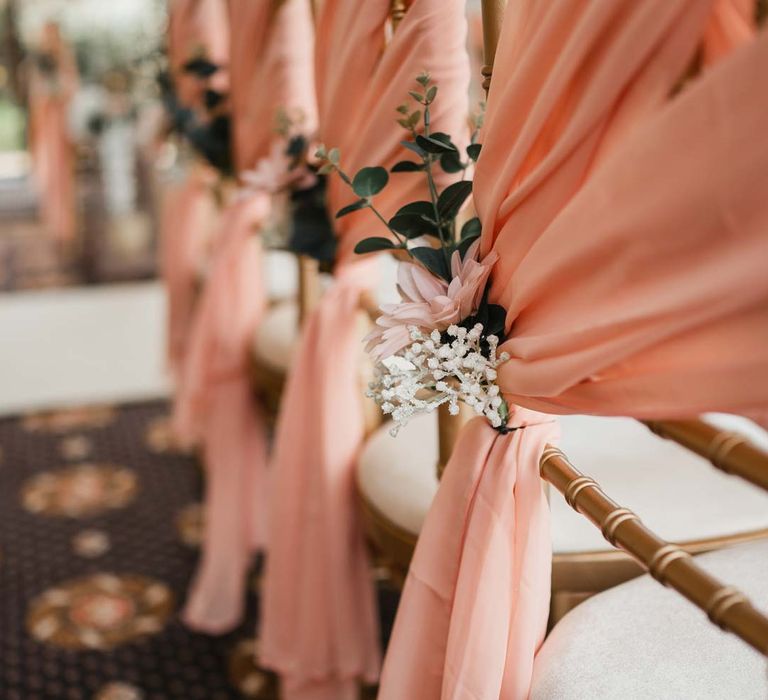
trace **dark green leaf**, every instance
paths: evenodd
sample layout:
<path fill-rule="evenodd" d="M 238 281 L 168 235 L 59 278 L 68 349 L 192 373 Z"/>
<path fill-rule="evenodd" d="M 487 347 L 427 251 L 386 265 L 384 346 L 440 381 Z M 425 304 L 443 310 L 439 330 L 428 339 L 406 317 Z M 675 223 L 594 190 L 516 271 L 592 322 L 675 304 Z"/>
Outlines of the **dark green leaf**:
<path fill-rule="evenodd" d="M 429 103 L 433 102 L 436 96 L 438 89 L 437 85 L 433 85 L 427 90 L 426 94 L 426 98 Z"/>
<path fill-rule="evenodd" d="M 365 254 L 385 250 L 389 250 L 395 248 L 395 244 L 389 239 L 381 237 L 371 237 L 360 241 L 354 248 L 354 252 L 358 254 Z"/>
<path fill-rule="evenodd" d="M 449 282 L 451 279 L 451 273 L 442 250 L 429 247 L 419 247 L 411 249 L 411 254 L 431 272 Z"/>
<path fill-rule="evenodd" d="M 422 216 L 411 214 L 406 214 L 392 217 L 389 222 L 390 227 L 399 233 L 409 238 L 415 238 L 424 235 L 430 235 L 437 236 L 438 232 L 436 225 L 428 221 Z"/>
<path fill-rule="evenodd" d="M 397 163 L 392 167 L 390 172 L 415 172 L 422 171 L 424 167 L 423 164 L 410 161 L 402 161 Z"/>
<path fill-rule="evenodd" d="M 464 180 L 449 185 L 439 196 L 438 201 L 438 208 L 441 218 L 446 219 L 454 218 L 467 198 L 472 193 L 472 181 Z"/>
<path fill-rule="evenodd" d="M 424 157 L 427 153 L 415 143 L 410 141 L 401 141 L 400 143 L 401 145 L 415 153 L 421 157 Z"/>
<path fill-rule="evenodd" d="M 368 206 L 368 202 L 364 199 L 360 199 L 353 203 L 344 207 L 337 212 L 335 218 L 340 218 L 349 214 L 353 212 L 364 208 Z"/>
<path fill-rule="evenodd" d="M 466 255 L 468 249 L 475 241 L 479 239 L 479 233 L 462 239 L 456 248 L 459 251 L 462 261 Z"/>
<path fill-rule="evenodd" d="M 462 227 L 460 236 L 462 240 L 466 238 L 479 236 L 481 232 L 481 223 L 479 217 L 475 217 L 468 220 Z"/>
<path fill-rule="evenodd" d="M 409 95 L 415 100 L 418 102 L 423 104 L 423 99 L 424 99 L 422 94 L 415 91 L 409 91 Z"/>
<path fill-rule="evenodd" d="M 370 197 L 380 192 L 388 184 L 389 176 L 385 168 L 378 166 L 362 168 L 354 177 L 352 183 L 353 190 L 360 198 Z"/>
<path fill-rule="evenodd" d="M 436 133 L 430 136 L 416 135 L 416 142 L 425 152 L 436 154 L 447 152 L 456 151 L 456 147 L 450 142 L 450 137 L 441 133 Z"/>
<path fill-rule="evenodd" d="M 482 145 L 477 143 L 468 145 L 466 150 L 468 155 L 472 161 L 476 162 L 479 156 L 481 151 Z"/>
<path fill-rule="evenodd" d="M 433 204 L 429 201 L 424 200 L 420 200 L 405 205 L 396 212 L 396 216 L 407 214 L 414 214 L 423 216 L 427 220 L 436 225 L 436 221 L 434 219 L 435 213 Z"/>
<path fill-rule="evenodd" d="M 464 165 L 461 161 L 457 152 L 452 151 L 450 152 L 442 153 L 440 157 L 440 164 L 443 170 L 447 173 L 458 173 L 464 169 Z"/>

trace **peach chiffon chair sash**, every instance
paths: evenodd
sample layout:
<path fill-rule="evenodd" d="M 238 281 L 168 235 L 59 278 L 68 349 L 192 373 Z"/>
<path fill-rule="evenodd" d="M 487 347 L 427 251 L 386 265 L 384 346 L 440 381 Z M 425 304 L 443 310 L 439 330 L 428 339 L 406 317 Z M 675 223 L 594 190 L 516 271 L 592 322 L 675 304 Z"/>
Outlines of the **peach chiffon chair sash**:
<path fill-rule="evenodd" d="M 286 698 L 341 700 L 356 698 L 358 681 L 377 679 L 380 656 L 373 590 L 355 497 L 354 466 L 364 432 L 359 366 L 361 335 L 356 321 L 360 292 L 375 283 L 370 261 L 355 261 L 354 244 L 376 231 L 370 212 L 358 212 L 335 222 L 339 245 L 334 283 L 304 325 L 281 408 L 271 469 L 273 483 L 268 564 L 263 588 L 261 661 L 281 673 Z M 466 130 L 468 70 L 465 42 L 464 3 L 459 0 L 414 0 L 385 51 L 385 31 L 390 9 L 390 0 L 369 1 L 363 13 L 357 0 L 326 0 L 321 6 L 318 21 L 316 56 L 320 139 L 330 147 L 340 147 L 342 167 L 352 174 L 364 166 L 379 164 L 389 168 L 404 157 L 400 141 L 408 135 L 395 122 L 397 106 L 402 103 L 418 74 L 427 69 L 441 88 L 433 117 L 434 128 L 459 137 Z M 422 177 L 395 176 L 375 202 L 387 218 L 406 202 L 429 197 Z M 356 197 L 336 176 L 329 178 L 328 207 L 331 215 Z"/>
<path fill-rule="evenodd" d="M 241 619 L 247 570 L 254 547 L 264 544 L 266 516 L 266 438 L 263 418 L 252 395 L 248 364 L 253 337 L 265 306 L 261 249 L 255 232 L 267 221 L 272 204 L 265 191 L 240 196 L 223 209 L 211 267 L 196 314 L 176 404 L 174 424 L 180 438 L 189 442 L 202 442 L 208 474 L 205 533 L 201 560 L 183 616 L 186 623 L 195 629 L 216 633 L 230 630 Z M 312 73 L 307 54 L 312 45 L 312 29 L 308 3 L 296 0 L 279 3 L 266 0 L 233 1 L 229 7 L 232 36 L 232 76 L 235 161 L 242 167 L 252 166 L 260 157 L 267 157 L 275 140 L 274 121 L 278 104 L 302 108 L 312 116 Z"/>
<path fill-rule="evenodd" d="M 230 0 L 230 17 L 232 36 L 230 68 L 231 84 L 231 98 L 237 167 L 241 171 L 252 168 L 260 158 L 267 157 L 274 142 L 278 114 L 281 110 L 294 121 L 296 129 L 307 136 L 314 135 L 317 124 L 313 61 L 314 31 L 310 2 L 306 0 Z"/>
<path fill-rule="evenodd" d="M 768 339 L 768 279 L 757 270 L 768 253 L 768 207 L 762 194 L 768 185 L 768 145 L 753 137 L 768 112 L 768 95 L 753 89 L 768 56 L 768 38 L 764 35 L 735 51 L 670 99 L 704 34 L 715 3 L 702 0 L 674 3 L 651 0 L 643 3 L 511 3 L 508 9 L 494 69 L 483 149 L 476 175 L 476 205 L 483 221 L 483 249 L 500 253 L 490 295 L 508 310 L 509 340 L 503 345 L 513 358 L 500 369 L 500 385 L 513 407 L 510 425 L 522 428 L 502 437 L 477 420 L 461 437 L 419 541 L 402 600 L 382 678 L 381 698 L 527 698 L 535 653 L 545 633 L 550 582 L 548 518 L 537 472 L 543 445 L 556 439 L 556 430 L 539 410 L 666 417 L 710 410 L 764 410 L 768 393 L 768 361 L 763 350 Z"/>

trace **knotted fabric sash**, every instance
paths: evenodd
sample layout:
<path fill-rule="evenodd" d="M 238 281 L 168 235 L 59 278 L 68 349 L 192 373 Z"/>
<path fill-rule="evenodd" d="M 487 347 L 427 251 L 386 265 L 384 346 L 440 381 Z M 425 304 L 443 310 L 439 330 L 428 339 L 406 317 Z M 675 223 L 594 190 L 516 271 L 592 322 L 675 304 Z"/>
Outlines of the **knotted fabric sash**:
<path fill-rule="evenodd" d="M 283 689 L 291 700 L 342 700 L 356 698 L 359 680 L 375 681 L 379 665 L 378 638 L 372 586 L 362 534 L 357 517 L 358 502 L 354 488 L 354 468 L 363 437 L 363 389 L 359 380 L 362 334 L 354 322 L 361 292 L 374 282 L 352 250 L 362 238 L 381 234 L 370 211 L 358 211 L 335 222 L 339 242 L 336 283 L 307 322 L 283 399 L 271 468 L 273 505 L 262 611 L 261 661 L 281 673 Z M 433 130 L 450 133 L 459 144 L 466 141 L 468 69 L 465 10 L 463 0 L 414 0 L 387 46 L 385 32 L 391 6 L 389 0 L 368 0 L 363 11 L 358 0 L 327 0 L 321 4 L 317 32 L 316 65 L 320 140 L 330 147 L 340 147 L 342 167 L 353 176 L 363 166 L 380 165 L 388 169 L 408 156 L 399 142 L 410 135 L 396 123 L 396 107 L 405 101 L 420 72 L 429 71 L 440 90 L 432 114 Z M 377 207 L 387 219 L 406 203 L 430 198 L 424 178 L 418 174 L 393 175 L 388 186 L 374 199 Z M 335 175 L 328 182 L 328 208 L 331 215 L 358 197 Z M 440 188 L 458 178 L 438 173 Z"/>
<path fill-rule="evenodd" d="M 212 188 L 215 175 L 203 166 L 193 167 L 179 185 L 169 187 L 163 196 L 160 235 L 160 254 L 161 270 L 167 293 L 167 363 L 177 380 L 183 363 L 192 321 L 196 291 L 201 282 L 201 272 L 209 236 L 213 233 L 216 214 Z"/>
<path fill-rule="evenodd" d="M 483 149 L 476 175 L 476 205 L 483 221 L 483 247 L 500 253 L 490 296 L 508 310 L 509 339 L 503 346 L 512 358 L 500 368 L 499 382 L 508 401 L 539 410 L 664 417 L 697 414 L 704 410 L 758 411 L 768 403 L 768 281 L 761 263 L 768 255 L 768 142 L 754 137 L 768 113 L 768 94 L 754 89 L 768 59 L 768 39 L 765 35 L 734 51 L 671 98 L 693 56 L 715 4 L 709 0 L 684 1 L 539 3 L 532 0 L 509 5 L 495 65 Z M 529 427 L 500 438 L 486 425 L 475 423 L 462 436 L 425 524 L 404 592 L 383 675 L 380 698 L 465 698 L 475 700 L 528 697 L 533 660 L 546 626 L 550 580 L 543 560 L 551 557 L 547 516 L 536 481 L 543 445 L 555 437 L 548 426 Z M 511 426 L 542 422 L 544 417 L 513 409 Z"/>
<path fill-rule="evenodd" d="M 369 261 L 346 265 L 305 322 L 283 396 L 270 472 L 273 498 L 271 505 L 270 542 L 280 541 L 280 546 L 269 548 L 268 571 L 263 590 L 261 662 L 283 673 L 285 698 L 333 698 L 338 700 L 357 699 L 359 677 L 373 683 L 377 678 L 380 660 L 377 638 L 377 617 L 364 540 L 358 521 L 355 493 L 354 466 L 365 428 L 361 405 L 362 390 L 359 302 L 361 293 L 370 287 L 376 271 Z"/>
<path fill-rule="evenodd" d="M 250 344 L 265 306 L 265 297 L 262 285 L 262 255 L 253 230 L 269 213 L 269 198 L 263 194 L 250 195 L 231 203 L 222 214 L 217 250 L 195 317 L 174 411 L 174 430 L 179 439 L 190 444 L 203 443 L 207 477 L 205 502 L 206 522 L 201 561 L 182 617 L 190 627 L 210 633 L 219 633 L 229 630 L 239 622 L 243 609 L 246 574 L 253 550 L 264 541 L 264 510 L 260 500 L 265 494 L 266 440 L 263 419 L 252 395 L 248 370 Z"/>

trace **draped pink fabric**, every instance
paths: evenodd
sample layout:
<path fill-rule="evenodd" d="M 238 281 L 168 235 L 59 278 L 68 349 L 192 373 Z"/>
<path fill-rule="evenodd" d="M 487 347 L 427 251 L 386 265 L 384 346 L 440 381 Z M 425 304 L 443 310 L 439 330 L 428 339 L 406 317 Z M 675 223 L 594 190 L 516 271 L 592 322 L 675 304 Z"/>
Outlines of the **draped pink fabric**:
<path fill-rule="evenodd" d="M 168 358 L 170 370 L 178 377 L 183 362 L 191 326 L 193 308 L 212 228 L 213 187 L 215 183 L 215 172 L 203 164 L 193 164 L 180 190 L 168 192 L 163 205 L 160 248 L 162 271 L 168 294 Z M 197 79 L 183 73 L 182 66 L 199 52 L 220 64 L 227 64 L 228 30 L 229 26 L 225 0 L 173 0 L 169 7 L 167 50 L 170 68 L 179 100 L 189 107 L 200 107 L 203 87 Z"/>
<path fill-rule="evenodd" d="M 266 438 L 263 417 L 253 398 L 248 366 L 251 344 L 266 302 L 263 286 L 263 262 L 255 232 L 268 218 L 272 204 L 266 192 L 241 195 L 224 208 L 211 268 L 195 318 L 175 406 L 174 423 L 177 435 L 186 442 L 202 442 L 207 472 L 205 533 L 202 556 L 183 615 L 188 626 L 211 633 L 227 632 L 241 620 L 247 570 L 253 551 L 265 541 L 266 474 Z M 234 124 L 243 121 L 248 125 L 235 143 L 237 161 L 242 168 L 253 167 L 259 158 L 267 157 L 274 138 L 274 118 L 278 103 L 312 117 L 314 111 L 311 54 L 313 39 L 309 4 L 301 0 L 288 0 L 272 15 L 275 4 L 269 0 L 232 1 L 230 22 L 233 29 L 232 91 L 235 102 Z M 259 112 L 264 118 L 252 121 L 249 105 L 260 105 L 266 101 L 271 108 Z M 261 58 L 257 63 L 249 63 L 252 52 Z M 267 31 L 259 31 L 262 22 L 267 22 Z M 248 101 L 252 93 L 261 99 Z M 251 42 L 258 37 L 262 45 Z"/>
<path fill-rule="evenodd" d="M 50 56 L 55 63 L 55 69 L 48 75 L 35 66 L 31 72 L 29 99 L 30 119 L 30 147 L 35 178 L 39 190 L 42 220 L 49 234 L 61 242 L 71 242 L 76 233 L 75 150 L 69 134 L 68 121 L 69 106 L 78 84 L 77 69 L 73 54 L 60 35 L 57 26 L 48 24 L 39 50 Z"/>
<path fill-rule="evenodd" d="M 309 136 L 314 133 L 317 123 L 313 60 L 314 38 L 310 3 L 305 0 L 288 0 L 278 3 L 267 0 L 230 0 L 232 39 L 230 66 L 231 86 L 231 101 L 234 124 L 236 161 L 239 171 L 252 168 L 259 159 L 267 155 L 273 142 L 278 112 L 283 109 L 296 123 L 296 130 Z"/>
<path fill-rule="evenodd" d="M 370 212 L 360 212 L 336 221 L 339 246 L 334 284 L 305 323 L 282 402 L 271 469 L 272 484 L 269 553 L 263 591 L 260 661 L 281 673 L 285 698 L 308 700 L 344 700 L 357 698 L 359 680 L 376 681 L 380 663 L 374 595 L 357 509 L 353 468 L 364 434 L 359 373 L 362 334 L 356 323 L 360 294 L 374 283 L 369 260 L 354 260 L 354 244 L 378 230 Z M 329 147 L 340 147 L 342 167 L 351 174 L 368 164 L 390 167 L 405 156 L 399 142 L 408 135 L 395 123 L 396 107 L 404 101 L 418 74 L 427 69 L 440 87 L 433 117 L 434 129 L 448 132 L 460 140 L 466 127 L 468 62 L 464 46 L 466 31 L 463 2 L 459 0 L 415 0 L 385 50 L 385 31 L 390 5 L 388 0 L 369 1 L 363 13 L 357 0 L 325 0 L 318 19 L 316 62 L 320 139 Z M 422 176 L 396 175 L 375 202 L 386 217 L 404 203 L 428 196 Z M 356 197 L 337 177 L 329 178 L 328 207 L 333 214 Z"/>
<path fill-rule="evenodd" d="M 528 408 L 513 408 L 510 425 L 524 428 L 502 437 L 480 422 L 473 423 L 462 436 L 426 522 L 408 578 L 382 678 L 381 698 L 526 698 L 534 657 L 545 631 L 550 587 L 548 521 L 539 486 L 538 463 L 544 443 L 553 440 L 547 416 L 527 409 L 665 418 L 716 410 L 741 412 L 765 410 L 768 399 L 768 281 L 762 263 L 768 254 L 768 207 L 764 195 L 768 182 L 768 144 L 754 137 L 768 113 L 768 94 L 753 89 L 768 59 L 768 39 L 765 35 L 728 55 L 671 98 L 718 6 L 713 0 L 602 2 L 596 1 L 561 3 L 510 3 L 494 68 L 483 149 L 476 173 L 475 201 L 483 222 L 483 246 L 501 255 L 493 276 L 492 298 L 507 308 L 509 338 L 502 346 L 513 358 L 500 368 L 499 382 L 508 401 Z"/>
<path fill-rule="evenodd" d="M 229 61 L 229 50 L 230 42 L 227 0 L 172 0 L 169 7 L 168 36 L 167 42 L 169 62 L 179 98 L 183 104 L 190 106 L 198 106 L 202 96 L 201 85 L 195 77 L 182 73 L 182 66 L 198 54 L 204 56 L 223 68 L 214 78 L 214 88 L 222 90 L 227 90 L 228 75 L 225 69 Z"/>
<path fill-rule="evenodd" d="M 160 246 L 161 270 L 167 293 L 168 306 L 167 329 L 167 358 L 169 367 L 177 379 L 182 366 L 191 327 L 196 292 L 201 284 L 201 273 L 206 257 L 207 246 L 217 215 L 213 193 L 214 174 L 203 165 L 191 168 L 182 183 L 170 187 L 163 197 L 160 228 Z"/>

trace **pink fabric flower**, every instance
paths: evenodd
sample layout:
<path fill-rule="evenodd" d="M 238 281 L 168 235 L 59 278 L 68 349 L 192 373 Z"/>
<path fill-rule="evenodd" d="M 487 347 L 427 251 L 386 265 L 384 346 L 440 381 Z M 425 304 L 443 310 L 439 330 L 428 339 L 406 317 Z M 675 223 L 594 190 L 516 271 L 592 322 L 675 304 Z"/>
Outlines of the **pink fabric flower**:
<path fill-rule="evenodd" d="M 380 307 L 382 314 L 376 321 L 376 328 L 366 336 L 366 349 L 378 361 L 391 356 L 410 344 L 409 326 L 415 326 L 426 332 L 436 329 L 442 331 L 476 313 L 479 307 L 491 269 L 498 257 L 496 253 L 491 253 L 481 261 L 477 260 L 479 245 L 479 239 L 470 246 L 463 260 L 458 252 L 454 252 L 451 261 L 452 281 L 448 283 L 419 265 L 411 263 L 402 263 L 398 270 L 398 290 L 403 301 L 398 304 L 387 304 Z"/>
<path fill-rule="evenodd" d="M 259 160 L 254 169 L 243 172 L 240 177 L 247 191 L 264 191 L 274 194 L 289 188 L 298 190 L 311 188 L 316 183 L 316 175 L 303 164 L 295 168 L 290 168 L 291 160 L 286 153 L 286 144 L 280 140 L 273 145 L 269 156 Z"/>

